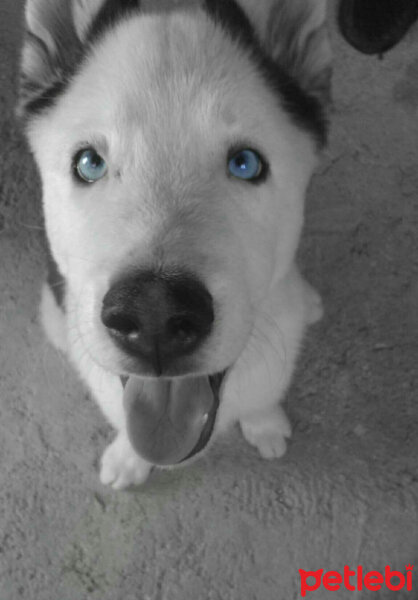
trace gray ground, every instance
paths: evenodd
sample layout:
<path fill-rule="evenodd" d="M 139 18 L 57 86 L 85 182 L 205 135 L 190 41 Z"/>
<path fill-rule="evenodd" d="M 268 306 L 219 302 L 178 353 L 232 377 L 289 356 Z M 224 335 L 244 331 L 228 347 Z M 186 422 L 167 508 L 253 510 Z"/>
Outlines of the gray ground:
<path fill-rule="evenodd" d="M 401 570 L 407 562 L 418 564 L 418 335 L 418 29 L 381 61 L 357 54 L 336 37 L 335 109 L 330 147 L 308 197 L 306 226 L 300 260 L 309 279 L 322 291 L 327 317 L 310 332 L 287 403 L 295 434 L 284 460 L 263 462 L 236 431 L 198 463 L 182 471 L 156 473 L 141 491 L 118 494 L 100 486 L 97 474 L 98 457 L 111 437 L 110 430 L 63 358 L 46 343 L 38 323 L 37 306 L 40 281 L 44 271 L 44 250 L 39 203 L 39 182 L 34 165 L 12 120 L 17 54 L 21 33 L 21 1 L 1 0 L 0 7 L 0 365 L 0 600 L 290 600 L 299 596 L 298 569 L 342 569 L 344 564 L 382 570 L 386 564 Z M 367 593 L 339 592 L 333 598 L 367 598 Z M 381 593 L 378 598 L 403 598 L 402 593 Z M 311 595 L 320 600 L 332 594 L 321 592 Z"/>

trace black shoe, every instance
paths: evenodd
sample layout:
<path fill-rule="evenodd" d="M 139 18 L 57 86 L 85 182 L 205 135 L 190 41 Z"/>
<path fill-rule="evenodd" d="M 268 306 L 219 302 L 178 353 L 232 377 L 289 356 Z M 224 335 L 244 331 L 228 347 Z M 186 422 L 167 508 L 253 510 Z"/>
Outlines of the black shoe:
<path fill-rule="evenodd" d="M 418 17 L 418 0 L 340 0 L 338 22 L 340 30 L 345 39 L 356 49 L 366 54 L 381 54 L 393 47 L 401 40 Z"/>

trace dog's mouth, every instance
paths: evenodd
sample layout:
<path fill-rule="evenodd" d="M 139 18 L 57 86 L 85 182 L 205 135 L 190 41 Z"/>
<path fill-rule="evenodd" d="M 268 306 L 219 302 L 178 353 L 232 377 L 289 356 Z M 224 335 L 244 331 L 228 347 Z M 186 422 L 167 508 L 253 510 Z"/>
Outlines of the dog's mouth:
<path fill-rule="evenodd" d="M 179 464 L 195 456 L 206 447 L 212 436 L 220 403 L 221 387 L 226 371 L 213 375 L 206 375 L 187 378 L 161 379 L 143 379 L 133 376 L 123 380 L 124 386 L 124 401 L 127 418 L 127 429 L 130 440 L 135 450 L 142 458 L 155 465 L 166 466 Z"/>

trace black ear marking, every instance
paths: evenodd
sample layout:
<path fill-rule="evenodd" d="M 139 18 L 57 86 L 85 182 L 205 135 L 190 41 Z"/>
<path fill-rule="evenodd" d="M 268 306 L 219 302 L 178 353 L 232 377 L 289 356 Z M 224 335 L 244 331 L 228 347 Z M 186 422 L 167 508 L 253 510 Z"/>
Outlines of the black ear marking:
<path fill-rule="evenodd" d="M 87 41 L 91 42 L 95 40 L 99 37 L 111 26 L 132 13 L 140 10 L 141 6 L 141 0 L 106 0 L 91 24 L 87 36 Z"/>
<path fill-rule="evenodd" d="M 281 104 L 293 119 L 296 124 L 310 133 L 321 147 L 325 144 L 327 135 L 327 123 L 323 107 L 318 99 L 304 90 L 293 76 L 265 52 L 252 25 L 244 11 L 235 0 L 205 0 L 204 7 L 212 19 L 218 24 L 236 41 L 247 51 L 269 86 L 278 96 Z"/>
<path fill-rule="evenodd" d="M 254 44 L 255 33 L 253 28 L 243 9 L 239 6 L 235 0 L 205 0 L 204 5 L 208 13 L 214 20 L 225 28 L 234 39 L 249 46 Z"/>
<path fill-rule="evenodd" d="M 66 80 L 60 80 L 48 88 L 39 90 L 35 93 L 33 98 L 26 103 L 25 108 L 26 114 L 33 116 L 41 113 L 45 110 L 53 105 L 55 101 L 62 93 L 65 89 L 66 85 Z M 26 89 L 30 88 L 30 83 L 26 84 Z"/>

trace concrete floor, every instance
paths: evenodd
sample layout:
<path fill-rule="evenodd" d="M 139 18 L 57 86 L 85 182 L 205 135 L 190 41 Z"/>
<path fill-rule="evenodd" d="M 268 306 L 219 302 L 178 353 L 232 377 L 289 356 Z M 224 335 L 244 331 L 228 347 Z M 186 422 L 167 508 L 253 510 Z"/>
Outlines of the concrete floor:
<path fill-rule="evenodd" d="M 100 455 L 112 434 L 64 359 L 46 343 L 37 321 L 38 288 L 44 272 L 44 246 L 39 204 L 39 182 L 35 168 L 12 118 L 17 56 L 21 33 L 21 0 L 0 0 L 0 600 L 290 600 L 300 597 L 298 569 L 342 569 L 345 564 L 381 570 L 388 564 L 402 571 L 407 563 L 418 564 L 418 141 L 418 29 L 382 60 L 360 56 L 333 33 L 336 58 L 334 87 L 335 105 L 330 148 L 313 183 L 307 203 L 307 221 L 300 257 L 304 272 L 323 294 L 327 317 L 309 333 L 287 405 L 295 433 L 285 459 L 266 463 L 234 432 L 203 459 L 185 470 L 155 473 L 142 490 L 120 494 L 100 486 L 96 469 Z M 343 591 L 335 593 L 317 591 L 311 598 L 364 599 L 368 594 Z M 379 592 L 379 599 L 418 598 L 418 574 L 413 594 Z"/>

